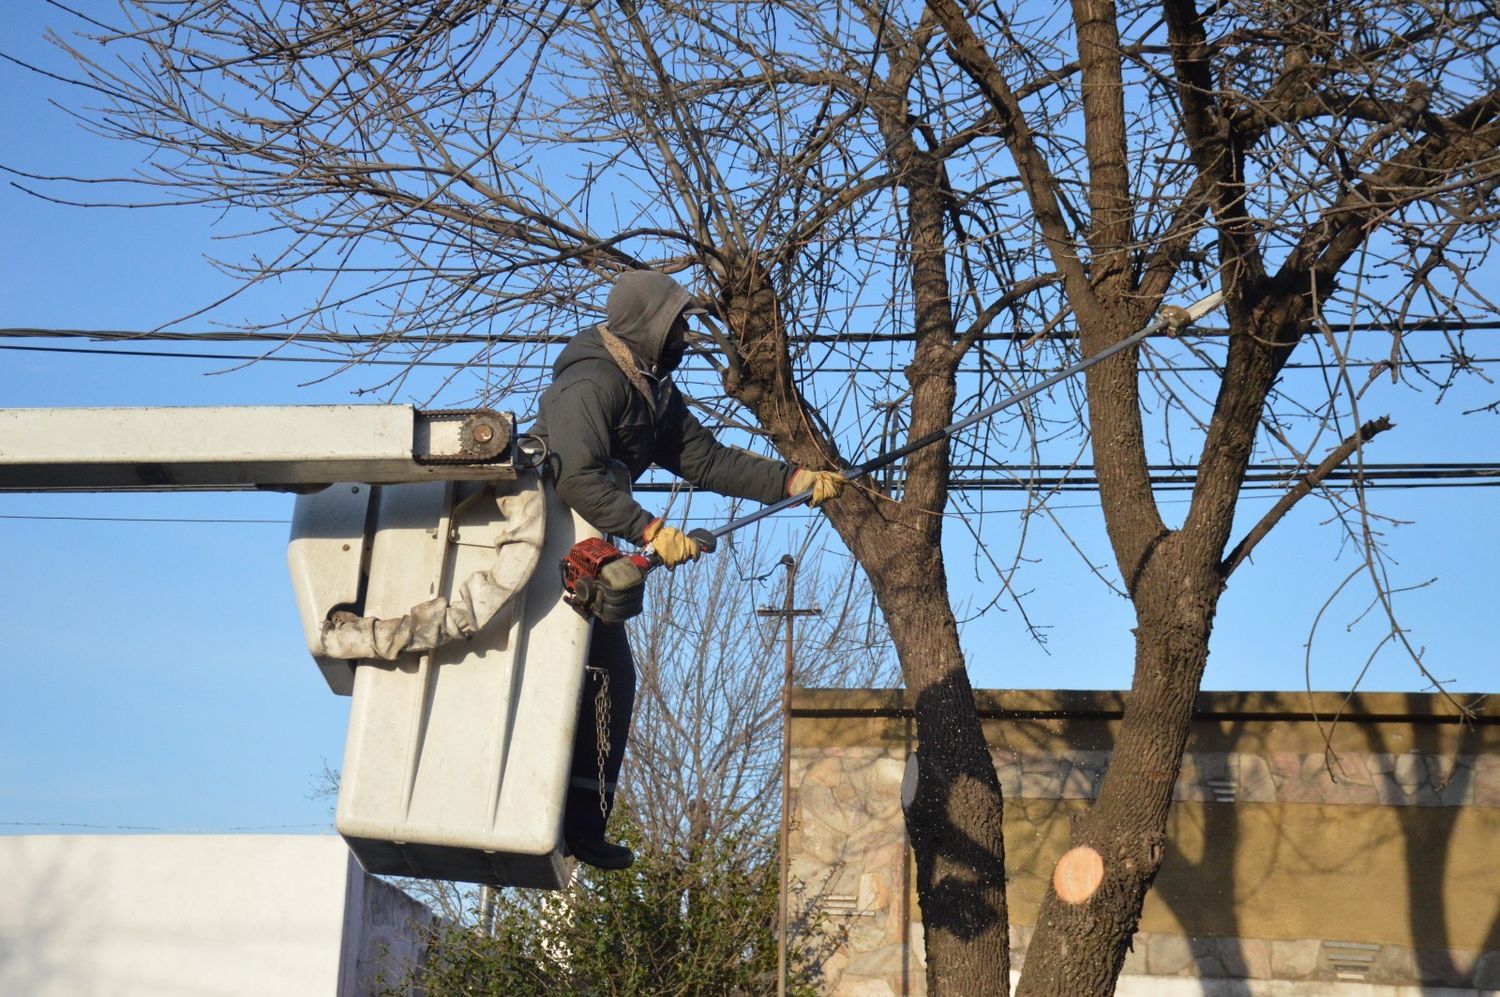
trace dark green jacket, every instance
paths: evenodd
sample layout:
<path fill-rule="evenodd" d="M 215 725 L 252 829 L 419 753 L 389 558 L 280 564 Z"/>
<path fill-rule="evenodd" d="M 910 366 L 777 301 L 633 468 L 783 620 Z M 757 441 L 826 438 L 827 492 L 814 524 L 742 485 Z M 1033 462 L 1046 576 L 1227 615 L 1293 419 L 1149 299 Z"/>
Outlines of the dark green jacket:
<path fill-rule="evenodd" d="M 618 290 L 611 294 L 607 328 L 636 355 L 640 377 L 630 378 L 607 347 L 597 327 L 577 334 L 556 359 L 553 382 L 541 396 L 540 418 L 530 432 L 547 440 L 557 493 L 565 503 L 601 532 L 643 544 L 642 532 L 657 515 L 643 508 L 611 474 L 610 461 L 625 465 L 633 482 L 653 463 L 697 486 L 725 495 L 769 503 L 784 498 L 792 469 L 785 463 L 719 444 L 692 414 L 669 376 L 650 376 L 672 323 L 691 300 L 675 282 L 663 275 L 643 272 L 623 299 L 627 307 L 617 307 Z"/>

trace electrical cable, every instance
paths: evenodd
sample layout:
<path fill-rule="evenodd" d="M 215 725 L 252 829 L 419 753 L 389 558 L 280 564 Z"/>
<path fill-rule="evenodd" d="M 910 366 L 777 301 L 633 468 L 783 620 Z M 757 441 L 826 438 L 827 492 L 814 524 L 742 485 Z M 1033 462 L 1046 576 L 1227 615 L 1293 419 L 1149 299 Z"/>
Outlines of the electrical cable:
<path fill-rule="evenodd" d="M 61 354 L 257 363 L 301 363 L 353 367 L 372 366 L 387 366 L 459 369 L 478 365 L 467 361 L 364 359 L 332 357 L 290 357 L 255 354 L 236 354 L 50 346 L 32 346 L 0 343 L 0 350 Z M 1321 370 L 1386 368 L 1390 361 L 1383 359 L 1370 361 L 1324 362 L 1290 362 L 1284 365 L 1283 370 Z M 1454 365 L 1473 367 L 1500 363 L 1500 357 L 1438 358 L 1404 360 L 1400 366 L 1417 368 Z M 819 366 L 818 373 L 841 374 L 889 374 L 866 367 L 839 367 Z M 1170 368 L 1173 373 L 1219 373 L 1216 368 L 1205 365 L 1174 365 Z M 504 363 L 505 368 L 520 370 L 551 370 L 553 365 L 546 362 Z M 989 372 L 978 368 L 959 368 L 955 373 L 961 376 L 989 376 Z"/>
<path fill-rule="evenodd" d="M 1420 488 L 1472 489 L 1500 486 L 1500 463 L 1438 463 L 1432 464 L 1366 464 L 1363 469 L 1341 468 L 1329 473 L 1319 487 L 1324 490 L 1361 481 L 1365 490 L 1408 490 Z M 1098 494 L 1098 482 L 1090 466 L 1079 465 L 1071 475 L 955 478 L 949 484 L 950 492 L 1022 492 Z M 290 519 L 101 516 L 33 514 L 0 514 L 0 521 L 25 522 L 95 522 L 186 525 L 263 525 L 290 526 Z M 1261 463 L 1250 467 L 1240 491 L 1242 496 L 1279 494 L 1298 480 L 1308 469 Z M 1156 493 L 1184 492 L 1197 485 L 1194 468 L 1170 465 L 1154 465 L 1151 481 Z M 674 481 L 641 481 L 632 486 L 636 493 L 667 493 L 681 487 Z M 964 516 L 1018 514 L 1027 508 L 999 510 L 976 510 Z M 961 465 L 954 470 L 994 470 L 990 465 Z M 1092 508 L 1096 505 L 1046 505 L 1049 509 Z M 721 517 L 688 517 L 689 521 L 719 522 Z M 1065 465 L 1037 465 L 1040 470 L 1056 469 Z M 801 518 L 820 519 L 820 513 L 807 513 Z"/>
<path fill-rule="evenodd" d="M 367 359 L 329 357 L 287 357 L 272 355 L 201 353 L 170 351 L 109 349 L 101 348 L 35 346 L 0 344 L 0 350 L 66 354 L 150 358 L 183 359 L 238 362 L 303 363 L 350 366 L 381 366 L 461 368 L 472 365 L 467 362 L 449 361 Z M 507 364 L 512 367 L 535 369 L 550 369 L 551 364 Z"/>
<path fill-rule="evenodd" d="M 208 833 L 251 832 L 281 830 L 332 829 L 328 822 L 318 823 L 210 827 L 176 827 L 137 825 L 116 825 L 81 823 L 58 821 L 0 821 L 0 827 L 57 828 L 126 832 L 183 833 L 203 834 Z"/>
<path fill-rule="evenodd" d="M 289 526 L 292 520 L 286 519 L 155 517 L 126 517 L 104 516 L 0 514 L 0 520 L 87 522 L 194 524 L 272 525 Z"/>
<path fill-rule="evenodd" d="M 149 340 L 227 342 L 325 343 L 351 345 L 433 345 L 433 339 L 388 335 L 255 331 L 197 331 L 82 329 L 39 327 L 0 327 L 0 338 L 85 338 L 97 340 Z M 441 344 L 542 343 L 562 343 L 591 323 L 563 333 L 547 336 L 522 333 L 455 333 L 442 335 Z M 915 332 L 841 332 L 837 333 L 788 334 L 788 343 L 889 343 L 915 340 Z M 1500 331 L 1500 320 L 1476 320 L 1430 317 L 1405 320 L 1400 326 L 1400 332 L 1429 331 Z M 1046 331 L 1040 328 L 1021 327 L 981 337 L 986 342 L 1045 340 L 1076 340 L 1075 330 Z M 1349 332 L 1390 332 L 1394 328 L 1390 322 L 1362 322 L 1327 326 L 1335 334 Z M 1194 326 L 1194 335 L 1208 337 L 1225 336 L 1228 328 L 1209 326 Z"/>

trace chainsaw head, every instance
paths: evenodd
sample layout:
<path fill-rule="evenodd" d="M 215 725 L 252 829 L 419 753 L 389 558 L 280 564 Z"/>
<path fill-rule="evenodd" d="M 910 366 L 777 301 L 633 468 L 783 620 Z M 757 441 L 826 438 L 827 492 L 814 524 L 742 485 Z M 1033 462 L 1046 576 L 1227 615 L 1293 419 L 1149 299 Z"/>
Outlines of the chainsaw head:
<path fill-rule="evenodd" d="M 645 560 L 637 556 L 627 556 L 606 540 L 596 537 L 580 541 L 572 547 L 561 563 L 564 601 L 583 615 L 608 623 L 620 623 L 639 614 L 643 610 L 644 594 Z"/>

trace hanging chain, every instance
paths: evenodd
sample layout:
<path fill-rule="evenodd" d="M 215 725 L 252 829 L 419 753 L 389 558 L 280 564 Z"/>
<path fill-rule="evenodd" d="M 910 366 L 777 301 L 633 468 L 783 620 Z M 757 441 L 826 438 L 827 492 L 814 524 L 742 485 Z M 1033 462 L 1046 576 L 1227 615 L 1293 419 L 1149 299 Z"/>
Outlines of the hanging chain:
<path fill-rule="evenodd" d="M 599 680 L 599 687 L 594 698 L 595 713 L 598 786 L 599 786 L 599 806 L 602 817 L 606 820 L 610 814 L 606 788 L 606 763 L 609 750 L 610 727 L 609 675 L 607 669 L 589 666 L 587 670 L 596 673 Z"/>

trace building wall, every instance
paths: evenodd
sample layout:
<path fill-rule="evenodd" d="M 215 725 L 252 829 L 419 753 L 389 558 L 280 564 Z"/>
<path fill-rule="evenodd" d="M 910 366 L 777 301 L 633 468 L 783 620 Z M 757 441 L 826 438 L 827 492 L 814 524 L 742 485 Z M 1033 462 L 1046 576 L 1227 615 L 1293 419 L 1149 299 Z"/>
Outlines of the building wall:
<path fill-rule="evenodd" d="M 399 973 L 399 962 L 420 957 L 414 926 L 431 922 L 427 909 L 393 887 L 367 876 L 351 859 L 343 840 L 329 836 L 95 836 L 0 836 L 0 993 L 17 997 L 259 997 L 364 997 L 382 963 Z"/>
<path fill-rule="evenodd" d="M 1492 721 L 1463 726 L 1442 697 L 1388 694 L 1357 696 L 1218 693 L 1201 697 L 1169 822 L 1168 850 L 1122 977 L 1120 993 L 1320 994 L 1487 993 L 1500 987 L 1500 726 Z M 804 909 L 819 913 L 834 942 L 825 964 L 829 993 L 868 996 L 925 993 L 920 920 L 900 804 L 901 779 L 915 738 L 901 692 L 809 690 L 793 696 L 791 866 Z M 1054 864 L 1068 846 L 1068 816 L 1088 806 L 1107 767 L 1125 696 L 1117 693 L 1005 692 L 977 696 L 1005 797 L 1008 892 L 1014 960 L 1019 968 Z"/>

